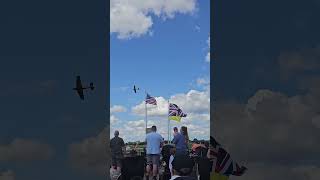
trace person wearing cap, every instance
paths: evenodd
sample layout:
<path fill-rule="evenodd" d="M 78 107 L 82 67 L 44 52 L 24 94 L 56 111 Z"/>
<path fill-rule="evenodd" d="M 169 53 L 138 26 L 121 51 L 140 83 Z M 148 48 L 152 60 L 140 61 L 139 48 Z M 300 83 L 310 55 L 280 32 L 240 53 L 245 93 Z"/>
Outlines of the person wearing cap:
<path fill-rule="evenodd" d="M 160 160 L 161 148 L 163 145 L 163 138 L 160 134 L 156 132 L 157 130 L 156 126 L 152 126 L 151 131 L 151 132 L 147 134 L 146 139 L 147 147 L 146 145 L 147 164 L 146 170 L 147 172 L 146 176 L 147 180 L 149 179 L 149 175 L 153 174 L 153 180 L 156 180 L 157 178 L 158 173 L 158 169 L 160 165 Z M 152 167 L 152 171 L 151 173 L 151 169 Z"/>
<path fill-rule="evenodd" d="M 192 177 L 191 174 L 193 172 L 194 162 L 188 155 L 178 155 L 176 156 L 175 156 L 172 162 L 172 174 L 173 174 L 170 180 L 196 180 L 196 178 Z"/>
<path fill-rule="evenodd" d="M 122 162 L 123 156 L 123 152 L 125 145 L 125 144 L 122 138 L 119 137 L 119 132 L 117 129 L 114 133 L 114 137 L 110 140 L 110 145 L 112 160 L 112 168 L 117 170 L 117 172 L 121 173 Z"/>

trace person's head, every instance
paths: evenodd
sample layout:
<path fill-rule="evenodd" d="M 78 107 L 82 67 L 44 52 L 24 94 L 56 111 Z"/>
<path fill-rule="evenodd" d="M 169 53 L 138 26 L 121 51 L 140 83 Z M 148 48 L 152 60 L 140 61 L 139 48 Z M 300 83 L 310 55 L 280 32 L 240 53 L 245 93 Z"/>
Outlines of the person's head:
<path fill-rule="evenodd" d="M 178 128 L 176 127 L 174 127 L 173 130 L 176 134 L 178 132 Z"/>
<path fill-rule="evenodd" d="M 119 131 L 117 130 L 115 130 L 114 135 L 116 137 L 120 136 L 119 135 Z"/>
<path fill-rule="evenodd" d="M 175 156 L 173 161 L 172 162 L 173 174 L 175 175 L 184 176 L 188 176 L 192 173 L 194 165 L 194 161 L 187 155 L 179 155 Z"/>
<path fill-rule="evenodd" d="M 180 129 L 180 133 L 183 134 L 184 134 L 184 131 L 182 127 Z"/>
<path fill-rule="evenodd" d="M 157 130 L 156 126 L 152 126 L 151 128 L 152 132 L 156 132 Z"/>

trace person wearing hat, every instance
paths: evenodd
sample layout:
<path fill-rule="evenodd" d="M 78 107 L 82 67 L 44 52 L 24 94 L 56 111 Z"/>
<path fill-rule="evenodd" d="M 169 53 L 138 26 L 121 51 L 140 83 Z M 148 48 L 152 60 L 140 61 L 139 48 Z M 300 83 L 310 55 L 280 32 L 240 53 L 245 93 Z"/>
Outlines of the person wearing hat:
<path fill-rule="evenodd" d="M 190 176 L 193 171 L 194 163 L 192 159 L 187 155 L 179 155 L 175 156 L 172 162 L 172 176 L 170 180 L 196 180 L 196 178 Z"/>

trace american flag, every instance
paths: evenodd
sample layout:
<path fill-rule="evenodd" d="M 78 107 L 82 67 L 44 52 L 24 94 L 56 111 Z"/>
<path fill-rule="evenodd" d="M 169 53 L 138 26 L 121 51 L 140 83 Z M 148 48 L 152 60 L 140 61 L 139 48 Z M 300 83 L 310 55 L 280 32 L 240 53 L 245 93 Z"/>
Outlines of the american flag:
<path fill-rule="evenodd" d="M 187 116 L 187 114 L 183 113 L 181 109 L 175 104 L 170 103 L 169 106 L 169 116 L 185 117 Z"/>
<path fill-rule="evenodd" d="M 153 97 L 151 97 L 147 92 L 146 101 L 145 100 L 146 104 L 158 105 L 157 104 L 157 102 L 155 98 Z"/>
<path fill-rule="evenodd" d="M 211 144 L 210 153 L 210 159 L 213 159 L 213 165 L 212 170 L 216 173 L 227 176 L 233 175 L 237 176 L 241 176 L 247 169 L 246 167 L 240 165 L 232 160 L 230 154 L 223 148 L 221 146 L 213 137 L 210 137 L 210 146 Z"/>

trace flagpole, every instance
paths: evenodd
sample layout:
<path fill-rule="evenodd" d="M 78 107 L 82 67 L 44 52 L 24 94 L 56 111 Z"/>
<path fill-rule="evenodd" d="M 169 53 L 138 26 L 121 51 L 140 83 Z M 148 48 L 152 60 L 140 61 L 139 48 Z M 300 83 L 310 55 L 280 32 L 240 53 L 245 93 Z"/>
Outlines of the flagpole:
<path fill-rule="evenodd" d="M 168 132 L 167 136 L 168 140 L 167 138 L 168 142 L 169 145 L 169 99 L 168 101 L 168 124 L 167 122 L 168 127 L 168 131 L 167 134 Z"/>
<path fill-rule="evenodd" d="M 169 116 L 170 110 L 170 103 L 168 98 L 168 144 L 172 143 L 171 142 L 171 138 L 170 127 L 170 120 Z"/>
<path fill-rule="evenodd" d="M 145 98 L 145 123 L 146 129 L 145 127 L 146 133 L 147 135 L 147 103 Z M 147 92 L 145 91 L 146 96 L 147 96 Z"/>
<path fill-rule="evenodd" d="M 168 144 L 170 144 L 170 125 L 169 112 L 170 112 L 169 107 L 170 107 L 169 98 L 168 101 Z"/>

